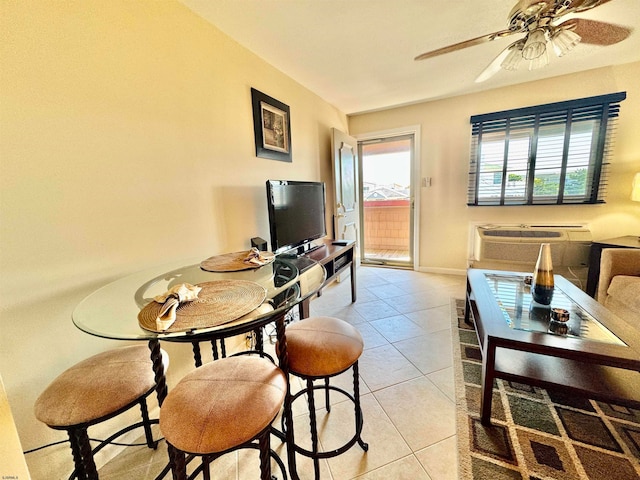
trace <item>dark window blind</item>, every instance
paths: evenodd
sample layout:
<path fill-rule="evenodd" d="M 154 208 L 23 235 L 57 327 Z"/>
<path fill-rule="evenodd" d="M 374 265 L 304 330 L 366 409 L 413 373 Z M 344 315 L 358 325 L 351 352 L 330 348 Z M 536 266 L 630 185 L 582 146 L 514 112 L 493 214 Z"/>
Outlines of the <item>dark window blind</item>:
<path fill-rule="evenodd" d="M 472 116 L 470 120 L 472 125 L 471 150 L 469 175 L 468 206 L 494 205 L 587 204 L 604 203 L 606 193 L 608 166 L 620 108 L 620 102 L 626 98 L 626 92 L 619 93 Z"/>

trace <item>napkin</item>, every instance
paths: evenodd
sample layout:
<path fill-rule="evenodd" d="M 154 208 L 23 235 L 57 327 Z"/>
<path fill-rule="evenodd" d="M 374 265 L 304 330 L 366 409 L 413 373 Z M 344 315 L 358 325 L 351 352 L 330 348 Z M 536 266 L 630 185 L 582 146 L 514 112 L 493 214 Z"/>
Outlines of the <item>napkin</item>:
<path fill-rule="evenodd" d="M 247 263 L 259 266 L 263 266 L 270 262 L 270 258 L 265 257 L 261 253 L 256 247 L 253 247 L 248 253 L 246 257 L 243 261 Z"/>
<path fill-rule="evenodd" d="M 186 283 L 176 285 L 163 294 L 154 297 L 155 301 L 163 304 L 156 319 L 156 328 L 163 331 L 169 328 L 176 320 L 176 312 L 179 305 L 186 302 L 192 301 L 198 298 L 198 294 L 203 288 Z"/>

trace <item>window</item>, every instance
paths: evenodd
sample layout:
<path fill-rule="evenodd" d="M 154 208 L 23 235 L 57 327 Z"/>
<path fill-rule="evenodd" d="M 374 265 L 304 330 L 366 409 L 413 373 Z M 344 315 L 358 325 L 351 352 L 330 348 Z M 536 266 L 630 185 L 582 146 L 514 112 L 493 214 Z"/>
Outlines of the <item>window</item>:
<path fill-rule="evenodd" d="M 471 116 L 472 134 L 468 198 L 468 206 L 498 205 L 585 204 L 604 203 L 608 160 L 621 101 L 627 97 L 625 92 L 480 115 Z"/>

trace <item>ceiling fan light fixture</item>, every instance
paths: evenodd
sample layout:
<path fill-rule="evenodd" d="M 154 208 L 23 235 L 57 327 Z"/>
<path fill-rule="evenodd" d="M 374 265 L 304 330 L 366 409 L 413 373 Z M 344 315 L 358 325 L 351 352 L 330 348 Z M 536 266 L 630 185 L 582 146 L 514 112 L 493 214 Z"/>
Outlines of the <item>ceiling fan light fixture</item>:
<path fill-rule="evenodd" d="M 581 36 L 571 30 L 560 28 L 551 36 L 551 43 L 555 52 L 558 57 L 561 57 L 573 49 L 581 40 Z"/>
<path fill-rule="evenodd" d="M 549 63 L 548 51 L 546 47 L 542 54 L 535 58 L 529 61 L 528 69 L 531 71 L 532 70 L 544 67 L 548 65 Z"/>
<path fill-rule="evenodd" d="M 522 51 L 522 56 L 527 60 L 533 60 L 541 56 L 546 53 L 546 46 L 547 40 L 546 31 L 541 28 L 531 31 L 528 35 Z"/>

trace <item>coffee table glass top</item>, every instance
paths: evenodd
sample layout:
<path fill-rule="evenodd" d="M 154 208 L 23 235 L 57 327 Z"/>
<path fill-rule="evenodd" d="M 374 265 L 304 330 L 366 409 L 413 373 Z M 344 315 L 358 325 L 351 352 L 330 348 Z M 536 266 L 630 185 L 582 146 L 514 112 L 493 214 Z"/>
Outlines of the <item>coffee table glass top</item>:
<path fill-rule="evenodd" d="M 627 345 L 576 303 L 556 285 L 550 306 L 541 306 L 533 301 L 529 286 L 524 283 L 525 275 L 486 273 L 485 277 L 491 290 L 495 297 L 507 323 L 513 329 L 553 334 L 618 345 Z M 556 322 L 551 320 L 551 308 L 559 308 L 567 310 L 570 315 L 569 321 L 565 323 Z"/>

